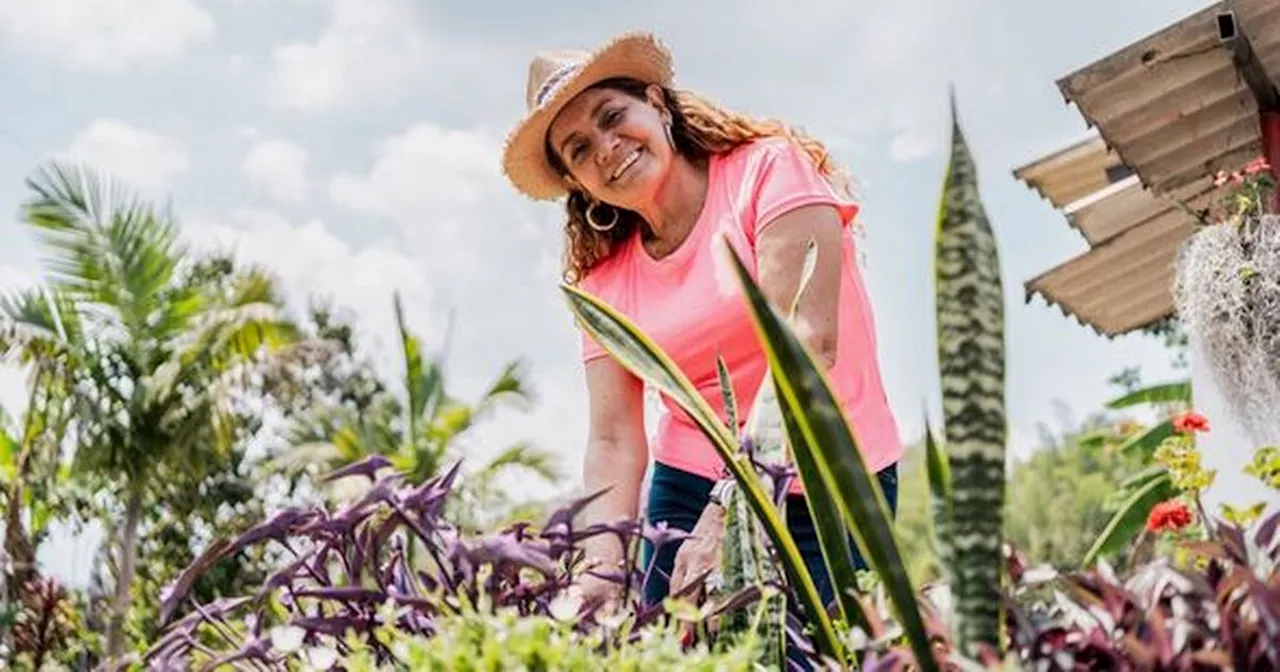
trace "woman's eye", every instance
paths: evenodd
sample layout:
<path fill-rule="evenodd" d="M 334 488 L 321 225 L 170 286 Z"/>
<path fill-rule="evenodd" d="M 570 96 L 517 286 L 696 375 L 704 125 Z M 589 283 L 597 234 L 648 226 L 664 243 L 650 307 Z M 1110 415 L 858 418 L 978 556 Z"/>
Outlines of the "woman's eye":
<path fill-rule="evenodd" d="M 622 114 L 620 110 L 616 109 L 608 110 L 603 118 L 606 125 L 610 126 L 617 122 L 621 118 Z"/>

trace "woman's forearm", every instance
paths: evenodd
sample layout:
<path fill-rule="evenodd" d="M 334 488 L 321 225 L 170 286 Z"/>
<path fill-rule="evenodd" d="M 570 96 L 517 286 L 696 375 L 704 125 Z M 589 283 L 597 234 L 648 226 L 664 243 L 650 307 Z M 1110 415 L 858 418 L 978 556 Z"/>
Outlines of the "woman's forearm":
<path fill-rule="evenodd" d="M 641 442 L 633 441 L 597 441 L 588 445 L 583 464 L 585 489 L 588 496 L 605 488 L 609 490 L 585 508 L 583 517 L 587 525 L 633 519 L 637 516 L 641 485 L 647 465 L 647 447 Z M 584 542 L 588 557 L 611 563 L 622 559 L 621 548 L 616 537 L 606 534 L 592 537 Z"/>

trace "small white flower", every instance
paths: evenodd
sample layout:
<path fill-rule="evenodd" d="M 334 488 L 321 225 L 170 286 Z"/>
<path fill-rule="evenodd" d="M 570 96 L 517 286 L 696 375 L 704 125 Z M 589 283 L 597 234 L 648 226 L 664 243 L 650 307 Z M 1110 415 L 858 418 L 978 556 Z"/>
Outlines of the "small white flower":
<path fill-rule="evenodd" d="M 307 656 L 310 663 L 316 670 L 328 670 L 337 662 L 338 654 L 334 649 L 328 647 L 318 646 L 316 647 L 310 647 L 307 651 Z"/>
<path fill-rule="evenodd" d="M 283 653 L 292 653 L 297 651 L 301 648 L 305 632 L 302 628 L 295 626 L 278 626 L 271 629 L 270 636 L 273 648 L 277 651 Z"/>
<path fill-rule="evenodd" d="M 854 626 L 847 631 L 846 644 L 849 649 L 855 651 L 861 651 L 869 644 L 869 638 L 865 631 L 859 626 Z"/>
<path fill-rule="evenodd" d="M 551 601 L 548 606 L 551 616 L 559 621 L 566 622 L 574 620 L 577 616 L 579 610 L 583 602 L 581 595 L 576 591 L 570 590 L 561 594 Z"/>

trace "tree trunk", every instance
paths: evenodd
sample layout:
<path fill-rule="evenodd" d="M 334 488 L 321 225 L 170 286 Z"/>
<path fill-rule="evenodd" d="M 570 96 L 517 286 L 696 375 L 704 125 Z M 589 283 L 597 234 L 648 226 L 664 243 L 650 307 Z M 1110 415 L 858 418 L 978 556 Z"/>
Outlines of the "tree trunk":
<path fill-rule="evenodd" d="M 130 591 L 134 579 L 137 544 L 137 534 L 141 516 L 142 496 L 140 489 L 133 489 L 126 504 L 126 517 L 121 543 L 112 612 L 108 628 L 106 657 L 108 661 L 117 661 L 123 653 L 124 643 L 124 626 L 130 603 Z"/>
<path fill-rule="evenodd" d="M 31 442 L 25 442 L 16 464 L 16 474 L 7 498 L 8 507 L 5 530 L 4 550 L 12 569 L 4 594 L 0 594 L 0 601 L 15 601 L 34 570 L 35 554 L 32 541 L 27 533 L 21 516 L 23 508 L 22 501 L 25 495 L 23 486 L 28 474 L 32 450 Z"/>

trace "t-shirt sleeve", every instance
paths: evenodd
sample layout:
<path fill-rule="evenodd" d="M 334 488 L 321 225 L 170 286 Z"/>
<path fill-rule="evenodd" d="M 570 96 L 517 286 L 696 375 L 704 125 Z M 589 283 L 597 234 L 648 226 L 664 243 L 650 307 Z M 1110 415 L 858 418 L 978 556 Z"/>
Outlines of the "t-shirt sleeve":
<path fill-rule="evenodd" d="M 578 326 L 581 336 L 581 356 L 584 364 L 605 356 L 608 354 L 595 340 L 589 332 L 579 324 Z"/>
<path fill-rule="evenodd" d="M 747 233 L 754 239 L 780 216 L 799 207 L 817 204 L 828 204 L 836 207 L 843 225 L 847 227 L 854 219 L 859 211 L 858 203 L 837 193 L 803 150 L 788 139 L 775 139 L 762 145 L 748 181 L 752 186 L 753 217 L 746 224 L 753 229 Z"/>

